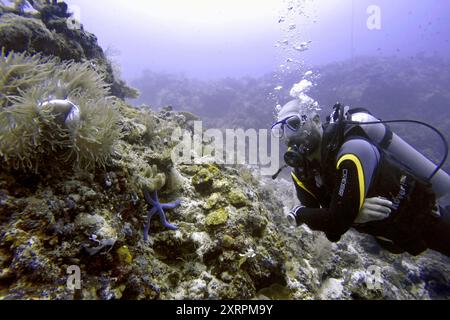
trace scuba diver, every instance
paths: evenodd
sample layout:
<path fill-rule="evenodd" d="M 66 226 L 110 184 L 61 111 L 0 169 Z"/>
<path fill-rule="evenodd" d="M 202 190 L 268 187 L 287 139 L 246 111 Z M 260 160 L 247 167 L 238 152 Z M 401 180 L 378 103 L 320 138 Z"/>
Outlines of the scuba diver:
<path fill-rule="evenodd" d="M 337 242 L 350 228 L 374 236 L 381 247 L 395 254 L 406 252 L 412 255 L 418 255 L 429 248 L 450 257 L 450 209 L 437 206 L 437 200 L 450 191 L 450 176 L 441 169 L 447 157 L 437 166 L 391 131 L 386 122 L 414 122 L 430 126 L 421 122 L 405 120 L 391 121 L 382 121 L 374 117 L 366 109 L 353 109 L 337 104 L 324 125 L 315 109 L 297 99 L 288 103 L 280 110 L 277 121 L 272 127 L 272 132 L 284 141 L 288 147 L 285 157 L 286 166 L 293 167 L 292 175 L 300 205 L 292 209 L 288 215 L 288 221 L 297 226 L 304 224 L 316 231 L 322 231 L 331 242 Z M 433 128 L 444 141 L 442 134 Z M 277 176 L 283 167 L 273 178 Z"/>

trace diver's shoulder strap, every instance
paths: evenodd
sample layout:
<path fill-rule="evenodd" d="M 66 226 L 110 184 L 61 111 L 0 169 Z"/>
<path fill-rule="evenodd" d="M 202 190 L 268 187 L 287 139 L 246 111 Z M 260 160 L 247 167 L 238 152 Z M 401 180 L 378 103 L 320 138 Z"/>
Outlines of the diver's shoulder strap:
<path fill-rule="evenodd" d="M 334 166 L 335 157 L 345 142 L 354 139 L 363 139 L 373 144 L 373 142 L 370 138 L 359 125 L 352 123 L 348 123 L 344 120 L 351 120 L 353 114 L 360 113 L 372 114 L 366 108 L 354 108 L 346 110 L 345 114 L 340 111 L 343 107 L 340 105 L 336 105 L 335 108 L 337 113 L 341 112 L 343 120 L 336 123 L 331 123 L 330 120 L 324 128 L 324 138 L 325 148 L 322 148 L 322 157 L 327 165 L 330 160 Z"/>

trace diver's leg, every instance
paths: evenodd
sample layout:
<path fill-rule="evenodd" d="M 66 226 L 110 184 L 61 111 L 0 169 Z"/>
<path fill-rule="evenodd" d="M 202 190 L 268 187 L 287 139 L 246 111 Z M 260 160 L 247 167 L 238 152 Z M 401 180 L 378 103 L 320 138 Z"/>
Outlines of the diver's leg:
<path fill-rule="evenodd" d="M 450 257 L 450 211 L 448 206 L 445 208 L 440 207 L 440 218 L 432 217 L 433 221 L 429 224 L 427 228 L 429 230 L 424 230 L 424 236 L 430 250 L 431 249 L 437 251 L 449 257 Z"/>

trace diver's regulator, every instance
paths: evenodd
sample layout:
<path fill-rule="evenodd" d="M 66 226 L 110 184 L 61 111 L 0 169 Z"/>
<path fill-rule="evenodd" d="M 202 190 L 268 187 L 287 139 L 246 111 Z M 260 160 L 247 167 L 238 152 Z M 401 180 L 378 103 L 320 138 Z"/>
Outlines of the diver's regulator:
<path fill-rule="evenodd" d="M 307 165 L 306 161 L 307 161 L 306 157 L 307 149 L 303 148 L 299 148 L 298 146 L 294 145 L 288 148 L 284 155 L 284 159 L 285 165 L 280 168 L 272 177 L 273 180 L 277 179 L 277 178 L 282 171 L 288 167 L 295 168 L 305 168 Z"/>

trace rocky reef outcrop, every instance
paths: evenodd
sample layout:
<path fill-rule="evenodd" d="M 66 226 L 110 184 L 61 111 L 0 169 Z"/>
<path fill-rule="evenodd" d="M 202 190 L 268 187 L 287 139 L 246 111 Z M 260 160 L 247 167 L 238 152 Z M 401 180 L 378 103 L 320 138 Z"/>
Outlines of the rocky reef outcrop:
<path fill-rule="evenodd" d="M 83 29 L 83 25 L 74 19 L 68 10 L 68 6 L 63 2 L 37 0 L 33 1 L 14 1 L 14 7 L 0 6 L 0 44 L 6 51 L 34 53 L 40 53 L 47 56 L 55 56 L 64 61 L 72 60 L 76 62 L 82 62 L 89 61 L 103 69 L 106 83 L 110 85 L 111 94 L 122 99 L 126 98 L 137 97 L 137 91 L 129 86 L 114 73 L 112 64 L 106 57 L 103 49 L 99 46 L 95 35 Z M 24 9 L 28 7 L 34 9 L 32 13 Z"/>

